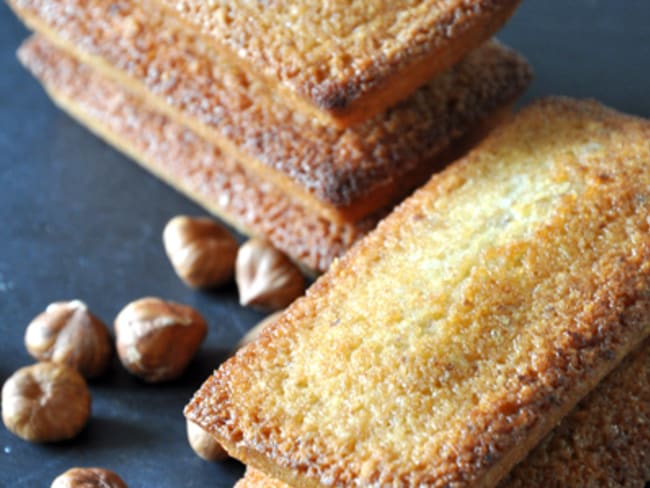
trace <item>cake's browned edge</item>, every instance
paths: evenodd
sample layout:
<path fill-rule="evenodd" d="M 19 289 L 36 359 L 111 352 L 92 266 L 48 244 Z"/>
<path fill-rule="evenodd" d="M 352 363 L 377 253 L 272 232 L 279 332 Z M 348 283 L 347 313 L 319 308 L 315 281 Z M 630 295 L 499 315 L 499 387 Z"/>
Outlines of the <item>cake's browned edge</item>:
<path fill-rule="evenodd" d="M 138 145 L 138 133 L 122 135 L 108 129 L 106 125 L 93 120 L 80 108 L 79 103 L 64 96 L 61 90 L 49 88 L 51 96 L 69 112 L 110 143 L 126 153 L 160 178 L 246 234 L 263 236 L 298 262 L 311 274 L 324 271 L 335 257 L 341 255 L 357 238 L 371 229 L 388 210 L 384 208 L 359 222 L 331 222 L 305 209 L 285 195 L 278 197 L 281 192 L 270 183 L 258 180 L 241 168 L 242 172 L 247 175 L 248 192 L 265 193 L 258 187 L 263 187 L 267 196 L 265 201 L 241 198 L 240 208 L 234 210 L 226 204 L 219 204 L 224 196 L 206 184 L 197 185 L 195 176 L 186 174 L 195 162 L 191 164 L 192 156 L 184 157 L 188 163 L 184 166 L 167 160 L 168 154 L 146 154 L 134 148 Z M 23 48 L 23 60 L 36 75 L 48 86 L 47 77 L 55 77 L 56 65 L 73 63 L 70 57 L 49 44 L 44 39 L 36 37 L 31 43 L 31 48 Z M 503 118 L 509 114 L 509 108 L 493 111 L 491 115 L 440 156 L 442 161 L 448 161 L 465 151 L 488 132 Z M 270 197 L 282 201 L 286 208 L 282 210 L 276 207 L 268 211 L 263 210 Z M 218 160 L 231 161 L 230 165 L 237 165 L 232 158 L 218 153 L 215 157 L 214 169 L 218 168 Z M 58 85 L 66 85 L 69 91 L 75 84 L 74 79 Z M 49 55 L 51 68 L 46 68 L 44 61 Z M 96 118 L 102 109 L 91 108 Z M 100 78 L 100 74 L 92 74 L 95 79 Z M 285 215 L 280 225 L 274 225 Z M 69 73 L 80 68 L 70 68 Z M 124 91 L 121 87 L 113 91 Z M 143 104 L 135 101 L 131 104 Z M 202 142 L 198 145 L 208 145 Z"/>
<path fill-rule="evenodd" d="M 621 256 L 616 262 L 609 262 L 608 280 L 584 306 L 580 324 L 588 324 L 588 332 L 574 331 L 562 340 L 568 348 L 545 355 L 545 381 L 551 381 L 511 414 L 518 416 L 516 422 L 507 415 L 497 423 L 486 425 L 473 425 L 474 432 L 491 431 L 491 438 L 481 440 L 488 443 L 471 447 L 476 440 L 468 437 L 466 448 L 473 452 L 472 473 L 458 473 L 459 479 L 485 486 L 493 486 L 516 464 L 604 377 L 650 333 L 650 247 L 646 241 L 636 252 L 633 260 L 644 264 L 640 267 Z M 368 249 L 380 244 L 385 235 L 418 211 L 418 195 L 430 192 L 434 195 L 443 195 L 462 173 L 463 167 L 471 163 L 471 154 L 489 149 L 491 136 L 467 157 L 432 178 L 426 186 L 395 209 L 391 215 L 380 223 L 376 230 L 362 239 L 315 282 L 304 297 L 294 302 L 278 320 L 263 332 L 258 340 L 239 351 L 237 355 L 226 362 L 199 389 L 185 409 L 185 415 L 211 433 L 232 455 L 253 467 L 295 486 L 320 486 L 317 479 L 307 477 L 306 467 L 290 467 L 290 460 L 271 457 L 272 448 L 263 444 L 244 445 L 231 402 L 231 372 L 250 363 L 258 350 L 270 347 L 274 337 L 294 334 L 301 325 L 301 318 L 309 315 L 313 307 L 312 296 L 326 294 L 329 288 L 335 287 L 345 273 L 356 273 L 355 261 Z M 523 111 L 552 110 L 566 114 L 582 113 L 602 119 L 646 142 L 650 136 L 650 123 L 603 107 L 595 102 L 580 102 L 559 98 L 550 98 L 539 102 Z M 631 206 L 635 197 L 631 189 L 622 187 L 620 196 Z M 513 379 L 527 385 L 527 378 Z M 602 175 L 603 181 L 608 181 L 608 175 Z M 494 408 L 511 408 L 506 405 Z"/>
<path fill-rule="evenodd" d="M 646 340 L 639 348 L 631 354 L 585 398 L 574 409 L 536 448 L 501 481 L 499 488 L 565 486 L 630 486 L 643 487 L 645 482 L 650 482 L 650 340 Z"/>
<path fill-rule="evenodd" d="M 633 352 L 565 417 L 557 427 L 518 465 L 499 483 L 499 488 L 507 488 L 577 486 L 586 487 L 597 486 L 604 487 L 625 486 L 642 488 L 650 479 L 650 340 L 646 340 L 637 351 Z M 249 466 L 244 476 L 235 486 L 239 488 L 289 488 L 285 484 Z"/>
<path fill-rule="evenodd" d="M 309 212 L 280 192 L 271 184 L 246 173 L 236 162 L 193 134 L 155 111 L 146 108 L 141 102 L 110 80 L 104 79 L 90 68 L 79 63 L 36 35 L 25 42 L 18 52 L 19 59 L 41 82 L 54 101 L 91 130 L 163 180 L 246 234 L 262 236 L 313 273 L 324 271 L 335 257 L 341 254 L 358 238 L 375 224 L 377 217 L 356 224 L 338 225 Z M 112 111 L 122 107 L 139 123 L 137 130 L 130 126 Z"/>
<path fill-rule="evenodd" d="M 458 62 L 463 56 L 489 38 L 503 26 L 512 15 L 521 0 L 473 0 L 446 14 L 435 26 L 436 37 L 409 47 L 412 52 L 402 53 L 392 59 L 380 58 L 363 71 L 358 71 L 354 77 L 342 80 L 327 79 L 318 84 L 299 85 L 289 80 L 281 80 L 266 74 L 264 67 L 240 56 L 209 32 L 203 24 L 194 22 L 160 0 L 156 0 L 169 14 L 177 16 L 193 30 L 200 30 L 205 38 L 224 56 L 283 95 L 284 100 L 295 109 L 315 118 L 324 124 L 343 129 L 366 121 L 395 104 L 407 98 L 418 88 L 427 82 L 434 76 Z M 271 63 L 282 64 L 282 59 L 272 59 Z"/>
<path fill-rule="evenodd" d="M 436 75 L 458 62 L 462 57 L 495 34 L 510 19 L 521 0 L 483 0 L 480 7 L 475 5 L 470 8 L 484 9 L 492 13 L 475 17 L 459 26 L 455 25 L 458 12 L 450 13 L 440 21 L 440 28 L 445 32 L 452 30 L 460 34 L 446 37 L 434 45 L 426 52 L 398 68 L 373 69 L 366 73 L 360 73 L 352 80 L 332 82 L 311 90 L 317 107 L 327 114 L 337 127 L 348 127 L 367 120 L 406 98 Z"/>
<path fill-rule="evenodd" d="M 11 0 L 9 4 L 28 26 L 47 36 L 51 41 L 114 78 L 173 118 L 187 125 L 204 138 L 217 145 L 250 169 L 263 175 L 327 218 L 341 222 L 359 220 L 384 207 L 394 205 L 445 164 L 444 150 L 487 118 L 496 110 L 512 103 L 523 91 L 531 79 L 530 67 L 523 58 L 511 50 L 493 43 L 481 47 L 445 75 L 454 77 L 453 88 L 435 80 L 431 81 L 418 96 L 445 98 L 443 107 L 427 108 L 431 112 L 426 123 L 412 121 L 420 107 L 416 95 L 364 124 L 347 131 L 312 130 L 309 123 L 297 127 L 294 121 L 290 124 L 281 121 L 262 127 L 263 140 L 246 132 L 245 150 L 223 134 L 221 129 L 206 122 L 208 115 L 191 111 L 180 94 L 176 103 L 172 92 L 161 98 L 162 86 L 145 86 L 144 82 L 118 70 L 102 54 L 110 43 L 90 48 L 93 39 L 69 21 L 61 28 L 70 30 L 64 36 L 44 20 L 39 9 L 62 9 L 65 5 L 60 1 L 51 3 Z M 288 138 L 299 142 L 305 157 L 295 158 L 293 154 L 282 154 L 282 142 Z M 410 119 L 410 133 L 394 126 L 394 120 L 405 122 Z M 279 146 L 278 152 L 266 147 L 268 140 Z M 186 83 L 182 80 L 171 87 Z M 340 141 L 352 141 L 339 146 Z"/>

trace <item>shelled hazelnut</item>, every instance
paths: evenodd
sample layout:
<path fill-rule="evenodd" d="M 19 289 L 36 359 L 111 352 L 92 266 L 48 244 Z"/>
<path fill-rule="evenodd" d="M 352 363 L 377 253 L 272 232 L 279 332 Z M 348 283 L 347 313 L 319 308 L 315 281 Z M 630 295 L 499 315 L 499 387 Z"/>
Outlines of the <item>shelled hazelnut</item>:
<path fill-rule="evenodd" d="M 284 308 L 303 293 L 305 288 L 304 278 L 300 270 L 289 258 L 266 241 L 253 238 L 240 247 L 236 262 L 236 281 L 239 292 L 240 303 L 245 306 L 249 305 L 261 308 L 275 310 Z"/>
<path fill-rule="evenodd" d="M 232 278 L 238 245 L 235 239 L 228 230 L 209 218 L 194 218 L 186 216 L 176 216 L 168 222 L 163 232 L 163 243 L 167 254 L 178 276 L 191 287 L 200 288 L 215 286 L 225 283 Z"/>
<path fill-rule="evenodd" d="M 7 429 L 25 440 L 35 442 L 54 442 L 72 438 L 80 432 L 87 422 L 90 415 L 91 399 L 85 380 L 76 370 L 64 364 L 49 362 L 44 362 L 21 368 L 8 378 L 2 389 L 2 418 Z"/>
<path fill-rule="evenodd" d="M 91 378 L 101 375 L 106 369 L 110 361 L 112 350 L 111 339 L 106 325 L 91 313 L 84 302 L 77 300 L 52 303 L 27 326 L 25 337 L 25 344 L 29 353 L 37 360 L 64 363 L 74 368 L 87 378 Z"/>
<path fill-rule="evenodd" d="M 204 339 L 207 332 L 207 324 L 203 317 L 191 307 L 151 297 L 147 297 L 128 304 L 117 316 L 114 323 L 118 356 L 127 370 L 148 382 L 160 382 L 174 379 L 181 375 Z"/>
<path fill-rule="evenodd" d="M 51 488 L 128 488 L 125 482 L 114 472 L 103 468 L 86 468 L 76 467 L 68 470 L 57 477 L 51 484 Z"/>
<path fill-rule="evenodd" d="M 188 420 L 186 420 L 186 428 L 188 441 L 191 447 L 198 456 L 207 461 L 218 461 L 226 458 L 228 455 L 218 442 L 207 432 L 203 428 Z"/>

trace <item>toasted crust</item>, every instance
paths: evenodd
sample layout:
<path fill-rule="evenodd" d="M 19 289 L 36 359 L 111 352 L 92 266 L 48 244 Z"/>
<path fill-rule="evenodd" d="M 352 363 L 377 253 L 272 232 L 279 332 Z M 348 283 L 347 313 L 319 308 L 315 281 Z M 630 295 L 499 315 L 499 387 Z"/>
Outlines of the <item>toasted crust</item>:
<path fill-rule="evenodd" d="M 355 224 L 336 224 L 314 214 L 290 199 L 271 184 L 248 173 L 234 160 L 183 127 L 176 124 L 163 115 L 151 109 L 116 84 L 76 61 L 41 38 L 33 37 L 19 49 L 19 59 L 42 83 L 55 102 L 108 142 L 127 154 L 162 179 L 245 233 L 262 236 L 270 240 L 274 245 L 311 270 L 322 271 L 360 236 L 374 226 L 378 217 L 370 218 Z"/>
<path fill-rule="evenodd" d="M 467 53 L 487 39 L 503 25 L 518 4 L 519 0 L 455 0 L 443 2 L 436 0 L 419 1 L 405 0 L 386 2 L 375 0 L 358 3 L 348 1 L 323 3 L 311 0 L 287 2 L 248 2 L 225 0 L 206 2 L 199 0 L 157 0 L 185 20 L 194 29 L 200 30 L 215 47 L 249 72 L 264 79 L 274 89 L 280 91 L 292 106 L 333 126 L 346 127 L 375 115 L 397 102 L 404 99 L 433 76 L 452 65 Z"/>
<path fill-rule="evenodd" d="M 186 408 L 186 415 L 214 435 L 232 455 L 278 479 L 301 486 L 337 485 L 494 485 L 519 461 L 630 351 L 650 333 L 650 173 L 650 123 L 609 110 L 593 102 L 550 99 L 534 104 L 489 136 L 477 149 L 433 178 L 336 263 L 256 341 L 238 352 L 207 380 Z"/>
<path fill-rule="evenodd" d="M 28 25 L 47 36 L 51 41 L 123 84 L 173 119 L 181 122 L 259 175 L 329 220 L 359 220 L 385 206 L 395 203 L 426 180 L 440 166 L 439 155 L 450 143 L 468 132 L 497 109 L 509 104 L 530 81 L 530 71 L 525 61 L 515 53 L 495 42 L 483 46 L 454 68 L 418 91 L 412 98 L 366 123 L 348 130 L 327 128 L 286 108 L 266 87 L 211 51 L 195 36 L 179 28 L 176 22 L 158 12 L 147 2 L 96 0 L 9 0 L 12 6 Z"/>
<path fill-rule="evenodd" d="M 650 479 L 650 342 L 646 342 L 636 353 L 632 354 L 589 395 L 560 424 L 537 448 L 502 481 L 500 488 L 565 486 L 636 487 L 642 488 Z"/>
<path fill-rule="evenodd" d="M 617 486 L 642 487 L 650 478 L 650 342 L 627 358 L 585 398 L 577 406 L 508 476 L 498 484 L 500 488 L 567 486 L 589 486 L 612 487 Z M 252 468 L 248 468 L 244 477 L 236 484 L 235 488 L 289 488 L 287 485 Z"/>

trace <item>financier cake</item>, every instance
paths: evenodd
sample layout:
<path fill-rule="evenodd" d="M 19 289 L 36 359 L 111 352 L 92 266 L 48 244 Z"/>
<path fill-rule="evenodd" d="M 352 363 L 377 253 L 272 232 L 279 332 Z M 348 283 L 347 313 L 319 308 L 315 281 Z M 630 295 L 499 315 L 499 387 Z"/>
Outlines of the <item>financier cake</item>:
<path fill-rule="evenodd" d="M 367 0 L 361 3 L 350 0 L 324 2 L 316 0 L 285 0 L 269 2 L 256 2 L 241 0 L 156 0 L 205 36 L 211 44 L 251 73 L 261 78 L 297 110 L 321 119 L 327 124 L 342 127 L 367 119 L 408 96 L 435 75 L 454 64 L 466 54 L 492 36 L 508 19 L 520 0 Z"/>
<path fill-rule="evenodd" d="M 236 161 L 186 128 L 150 107 L 124 88 L 54 46 L 43 38 L 36 36 L 25 42 L 17 52 L 21 61 L 43 85 L 51 97 L 59 106 L 100 136 L 178 190 L 187 195 L 246 234 L 261 235 L 311 270 L 324 270 L 336 256 L 342 253 L 376 224 L 378 216 L 367 218 L 355 223 L 338 223 L 330 221 L 294 201 L 270 183 L 247 171 Z"/>
<path fill-rule="evenodd" d="M 207 46 L 199 36 L 162 11 L 152 0 L 30 0 L 10 0 L 10 4 L 27 24 L 59 47 L 125 87 L 176 122 L 185 125 L 266 181 L 270 182 L 304 206 L 336 223 L 358 221 L 388 205 L 394 204 L 427 179 L 440 164 L 440 155 L 452 143 L 508 105 L 520 94 L 530 79 L 530 71 L 526 62 L 514 52 L 492 41 L 479 47 L 456 66 L 429 81 L 411 97 L 365 122 L 344 131 L 327 127 L 288 108 L 283 99 L 258 80 Z"/>
<path fill-rule="evenodd" d="M 555 98 L 537 102 L 500 127 L 469 154 L 435 176 L 339 260 L 255 342 L 241 349 L 204 383 L 185 410 L 187 417 L 211 433 L 233 456 L 272 477 L 297 486 L 471 485 L 493 486 L 534 448 L 577 403 L 650 333 L 650 122 L 617 113 L 594 102 Z"/>

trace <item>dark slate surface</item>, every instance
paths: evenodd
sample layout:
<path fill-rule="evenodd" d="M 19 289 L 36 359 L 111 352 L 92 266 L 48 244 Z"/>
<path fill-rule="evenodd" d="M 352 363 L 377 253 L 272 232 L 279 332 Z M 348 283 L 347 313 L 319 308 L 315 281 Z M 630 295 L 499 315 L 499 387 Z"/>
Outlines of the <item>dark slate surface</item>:
<path fill-rule="evenodd" d="M 179 213 L 203 215 L 203 211 L 123 157 L 55 108 L 38 85 L 18 64 L 13 53 L 27 33 L 4 4 L 0 4 L 0 334 L 0 382 L 18 368 L 32 362 L 22 345 L 25 325 L 51 301 L 79 297 L 109 324 L 124 304 L 143 295 L 155 295 L 193 305 L 207 317 L 211 330 L 197 360 L 178 382 L 162 386 L 145 385 L 124 372 L 115 359 L 106 378 L 90 384 L 94 400 L 92 421 L 78 438 L 65 444 L 40 446 L 25 443 L 0 426 L 0 486 L 47 486 L 56 475 L 74 465 L 99 465 L 117 470 L 132 487 L 229 487 L 244 471 L 234 460 L 214 465 L 200 461 L 187 446 L 181 410 L 190 395 L 246 330 L 264 315 L 238 306 L 234 286 L 212 293 L 194 293 L 179 281 L 166 261 L 159 237 L 168 218 Z M 526 0 L 500 38 L 524 53 L 535 67 L 536 78 L 523 102 L 548 94 L 595 98 L 623 111 L 650 117 L 650 2 L 643 0 L 553 0 Z"/>

